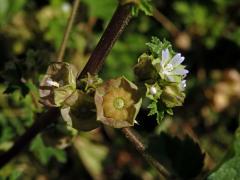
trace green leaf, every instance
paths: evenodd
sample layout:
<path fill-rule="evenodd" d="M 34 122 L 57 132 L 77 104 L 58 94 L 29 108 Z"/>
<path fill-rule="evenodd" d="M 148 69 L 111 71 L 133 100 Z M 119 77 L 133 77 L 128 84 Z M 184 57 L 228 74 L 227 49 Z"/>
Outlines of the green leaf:
<path fill-rule="evenodd" d="M 17 170 L 13 170 L 11 174 L 10 173 L 9 177 L 6 178 L 6 180 L 20 180 L 23 173 L 22 172 Z"/>
<path fill-rule="evenodd" d="M 232 147 L 226 155 L 226 156 L 221 163 L 218 168 L 213 171 L 207 179 L 208 180 L 225 180 L 227 179 L 236 180 L 240 179 L 240 133 L 240 128 L 238 128 L 235 134 L 235 140 L 233 141 L 233 145 Z"/>
<path fill-rule="evenodd" d="M 143 13 L 144 11 L 145 15 L 151 16 L 152 14 L 153 8 L 150 2 L 152 1 L 150 0 L 141 0 L 140 5 L 139 3 L 139 8 Z"/>
<path fill-rule="evenodd" d="M 37 159 L 39 159 L 40 162 L 45 165 L 49 162 L 52 157 L 55 157 L 58 161 L 63 163 L 66 162 L 65 152 L 63 150 L 57 149 L 50 147 L 46 147 L 43 142 L 40 136 L 37 136 L 32 143 L 30 147 L 30 150 L 33 152 Z"/>
<path fill-rule="evenodd" d="M 133 6 L 132 9 L 132 14 L 133 16 L 137 16 L 139 13 L 139 11 L 142 11 L 145 15 L 152 16 L 153 6 L 152 8 L 151 0 L 137 0 L 137 3 L 136 0 L 126 0 L 126 3 L 130 3 L 131 2 L 136 3 L 136 6 Z M 124 0 L 122 0 L 123 1 L 122 5 L 123 3 L 124 5 Z"/>
<path fill-rule="evenodd" d="M 240 176 L 240 157 L 238 157 L 236 156 L 227 161 L 215 172 L 210 175 L 207 179 L 210 180 L 239 180 Z"/>
<path fill-rule="evenodd" d="M 155 101 L 152 101 L 148 106 L 147 108 L 151 109 L 150 110 L 148 116 L 156 115 L 156 119 L 158 123 L 159 124 L 160 124 L 164 117 L 164 113 L 165 115 L 163 107 L 160 107 L 159 103 Z"/>
<path fill-rule="evenodd" d="M 169 50 L 171 54 L 175 54 L 176 53 L 172 50 L 172 46 L 170 42 L 169 42 L 165 39 L 162 41 L 161 41 L 156 37 L 152 37 L 151 42 L 145 44 L 149 47 L 149 48 L 152 54 L 158 57 L 159 56 L 161 56 L 162 50 L 166 49 L 170 49 Z"/>

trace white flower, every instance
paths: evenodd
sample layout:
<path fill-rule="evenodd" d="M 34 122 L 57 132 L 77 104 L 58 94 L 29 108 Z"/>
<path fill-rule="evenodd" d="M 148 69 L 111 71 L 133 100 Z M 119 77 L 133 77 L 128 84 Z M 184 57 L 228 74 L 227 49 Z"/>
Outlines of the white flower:
<path fill-rule="evenodd" d="M 162 52 L 162 57 L 157 59 L 153 60 L 153 65 L 155 66 L 159 73 L 162 78 L 172 82 L 176 82 L 176 77 L 178 76 L 185 77 L 188 72 L 189 71 L 183 68 L 186 68 L 182 65 L 181 64 L 184 60 L 185 58 L 179 53 L 178 53 L 173 57 L 172 58 L 168 49 L 164 49 Z"/>

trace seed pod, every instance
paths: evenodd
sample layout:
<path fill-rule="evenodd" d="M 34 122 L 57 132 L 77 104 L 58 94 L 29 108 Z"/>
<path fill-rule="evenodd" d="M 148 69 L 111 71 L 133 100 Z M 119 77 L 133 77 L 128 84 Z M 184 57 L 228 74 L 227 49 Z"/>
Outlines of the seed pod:
<path fill-rule="evenodd" d="M 96 89 L 95 96 L 95 102 L 97 110 L 97 120 L 107 125 L 117 128 L 132 126 L 134 125 L 135 119 L 139 111 L 142 101 L 139 95 L 137 86 L 123 77 L 119 77 L 121 78 L 112 79 L 106 82 L 102 85 Z"/>
<path fill-rule="evenodd" d="M 71 95 L 76 88 L 77 69 L 72 65 L 64 62 L 58 62 L 51 64 L 48 68 L 46 74 L 43 78 L 40 84 L 39 90 L 41 101 L 41 103 L 47 106 L 54 107 L 62 106 L 64 103 L 65 99 Z"/>

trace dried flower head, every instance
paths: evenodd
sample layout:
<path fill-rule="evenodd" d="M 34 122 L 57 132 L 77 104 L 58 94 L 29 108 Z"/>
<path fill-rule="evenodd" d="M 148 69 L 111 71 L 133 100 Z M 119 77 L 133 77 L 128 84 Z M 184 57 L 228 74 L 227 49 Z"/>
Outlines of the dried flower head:
<path fill-rule="evenodd" d="M 141 104 L 141 99 L 138 94 L 137 88 L 134 84 L 123 77 L 119 77 L 121 78 L 112 79 L 106 82 L 101 86 L 96 89 L 95 98 L 95 102 L 97 110 L 97 120 L 105 124 L 116 128 L 120 128 L 124 127 L 133 126 L 135 121 L 136 116 L 139 111 Z"/>
<path fill-rule="evenodd" d="M 44 105 L 52 107 L 55 106 L 59 106 L 63 105 L 64 102 L 66 98 L 67 98 L 75 91 L 76 87 L 77 69 L 72 65 L 67 63 L 61 62 L 57 62 L 52 64 L 48 67 L 47 71 L 40 84 L 39 90 L 41 101 Z"/>

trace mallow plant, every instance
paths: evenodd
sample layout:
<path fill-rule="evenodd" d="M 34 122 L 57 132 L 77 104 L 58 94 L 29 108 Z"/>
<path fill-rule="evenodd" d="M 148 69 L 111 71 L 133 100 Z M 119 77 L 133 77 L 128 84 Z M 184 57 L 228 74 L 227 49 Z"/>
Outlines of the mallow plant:
<path fill-rule="evenodd" d="M 152 37 L 152 40 L 146 44 L 148 47 L 148 52 L 143 53 L 138 59 L 137 63 L 133 68 L 136 78 L 136 82 L 132 82 L 123 76 L 104 81 L 96 75 L 92 75 L 88 73 L 86 77 L 77 80 L 78 74 L 74 65 L 63 62 L 58 62 L 51 64 L 42 80 L 39 90 L 42 104 L 48 107 L 60 107 L 62 119 L 56 127 L 58 131 L 67 136 L 75 136 L 77 131 L 88 131 L 99 127 L 101 123 L 114 128 L 121 128 L 133 126 L 137 123 L 136 118 L 141 108 L 143 108 L 142 101 L 146 102 L 149 110 L 149 116 L 156 115 L 159 125 L 163 120 L 165 114 L 173 115 L 173 108 L 177 106 L 182 106 L 185 98 L 186 78 L 188 71 L 183 64 L 184 58 L 180 53 L 176 53 L 169 42 L 165 40 L 161 41 L 156 37 Z M 49 142 L 50 137 L 45 134 L 44 139 Z M 63 125 L 66 128 L 58 128 Z"/>

